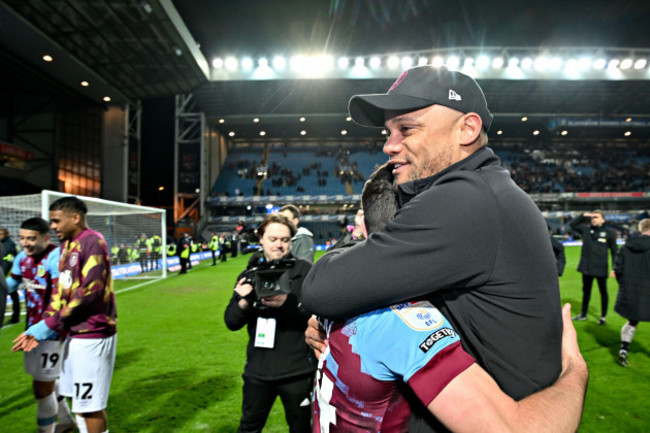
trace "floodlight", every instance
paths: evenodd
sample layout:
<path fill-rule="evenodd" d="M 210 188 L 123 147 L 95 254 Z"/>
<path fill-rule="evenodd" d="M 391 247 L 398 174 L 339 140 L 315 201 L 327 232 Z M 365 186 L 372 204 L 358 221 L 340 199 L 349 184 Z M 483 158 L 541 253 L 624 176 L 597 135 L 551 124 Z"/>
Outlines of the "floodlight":
<path fill-rule="evenodd" d="M 502 130 L 498 130 L 497 133 L 497 135 L 502 135 L 503 133 L 503 131 Z"/>
<path fill-rule="evenodd" d="M 568 133 L 568 131 L 566 130 L 562 130 L 561 133 L 562 136 L 566 136 Z"/>
<path fill-rule="evenodd" d="M 259 123 L 260 119 L 256 117 L 257 118 L 253 118 L 253 123 Z"/>
<path fill-rule="evenodd" d="M 338 60 L 338 64 L 339 68 L 347 68 L 349 65 L 349 59 L 345 57 L 340 57 Z"/>
<path fill-rule="evenodd" d="M 53 61 L 53 57 L 50 55 L 45 54 L 47 55 L 43 55 L 42 59 L 46 62 L 51 62 Z"/>
<path fill-rule="evenodd" d="M 432 65 L 437 68 L 443 65 L 444 63 L 444 59 L 440 56 L 435 56 L 432 60 Z"/>
<path fill-rule="evenodd" d="M 300 133 L 300 135 L 304 136 L 305 134 L 306 136 L 307 131 L 305 130 L 301 130 Z"/>
<path fill-rule="evenodd" d="M 607 63 L 606 59 L 602 58 L 597 58 L 593 63 L 593 68 L 597 70 L 601 70 L 604 69 L 607 64 Z"/>
<path fill-rule="evenodd" d="M 625 70 L 629 69 L 633 64 L 633 60 L 630 58 L 625 58 L 620 64 L 620 69 Z"/>
<path fill-rule="evenodd" d="M 105 102 L 109 102 L 111 101 L 111 97 L 109 96 L 105 96 L 101 99 Z"/>
<path fill-rule="evenodd" d="M 268 66 L 268 59 L 263 57 L 258 60 L 258 66 L 261 68 L 267 68 Z"/>
<path fill-rule="evenodd" d="M 218 69 L 219 69 L 223 68 L 224 64 L 224 63 L 223 59 L 219 58 L 214 58 L 212 62 L 212 64 L 213 68 Z"/>
<path fill-rule="evenodd" d="M 300 117 L 299 120 L 301 122 L 305 122 L 306 120 L 306 118 L 304 117 Z"/>
<path fill-rule="evenodd" d="M 532 68 L 534 63 L 532 59 L 533 58 L 527 57 L 521 61 L 521 67 L 524 69 L 530 69 Z"/>
<path fill-rule="evenodd" d="M 401 65 L 403 69 L 407 69 L 413 66 L 413 60 L 410 56 L 406 56 L 401 59 Z"/>
<path fill-rule="evenodd" d="M 565 70 L 572 72 L 574 72 L 578 69 L 579 65 L 578 60 L 571 58 L 572 59 L 567 60 L 565 64 Z"/>
<path fill-rule="evenodd" d="M 369 62 L 371 68 L 376 68 L 380 67 L 381 63 L 381 59 L 379 57 L 375 56 L 371 58 Z"/>
<path fill-rule="evenodd" d="M 551 70 L 557 71 L 561 69 L 564 63 L 563 59 L 559 57 L 555 57 L 550 60 L 550 64 L 549 65 Z"/>
<path fill-rule="evenodd" d="M 477 58 L 476 63 L 477 69 L 482 70 L 486 69 L 490 66 L 490 61 L 489 57 L 485 55 L 482 55 Z"/>
<path fill-rule="evenodd" d="M 460 63 L 460 58 L 456 56 L 451 56 L 447 58 L 447 64 L 450 70 L 451 69 L 456 69 L 459 67 Z"/>
<path fill-rule="evenodd" d="M 420 57 L 418 60 L 418 66 L 424 66 L 428 64 L 428 59 L 425 57 Z"/>
<path fill-rule="evenodd" d="M 87 87 L 89 86 L 89 82 L 85 80 L 83 81 L 81 81 L 80 85 L 83 87 Z"/>
<path fill-rule="evenodd" d="M 353 121 L 352 120 L 351 116 L 347 116 L 346 119 L 346 121 L 351 122 L 349 121 Z"/>
<path fill-rule="evenodd" d="M 394 69 L 398 67 L 399 65 L 399 61 L 398 57 L 394 56 L 390 56 L 387 61 L 387 65 L 390 69 Z"/>
<path fill-rule="evenodd" d="M 284 70 L 286 67 L 286 60 L 284 57 L 280 56 L 276 56 L 273 60 L 273 67 L 277 70 Z"/>
<path fill-rule="evenodd" d="M 342 130 L 341 133 L 341 135 L 346 135 L 347 134 L 347 130 Z"/>
<path fill-rule="evenodd" d="M 230 131 L 228 135 L 231 137 L 234 137 L 235 136 L 235 132 L 234 131 Z"/>
<path fill-rule="evenodd" d="M 534 130 L 533 132 L 533 136 L 534 135 L 536 136 L 540 134 L 540 131 L 538 130 Z"/>
<path fill-rule="evenodd" d="M 508 60 L 508 68 L 514 68 L 518 67 L 520 61 L 519 60 L 517 57 L 513 57 Z"/>
<path fill-rule="evenodd" d="M 232 57 L 228 57 L 225 61 L 225 65 L 226 69 L 231 70 L 236 70 L 237 68 L 237 62 L 236 58 Z"/>
<path fill-rule="evenodd" d="M 222 124 L 225 123 L 225 119 L 221 118 L 218 120 L 218 123 Z"/>
<path fill-rule="evenodd" d="M 608 64 L 608 68 L 612 69 L 617 68 L 620 64 L 620 60 L 618 59 L 611 59 Z"/>
<path fill-rule="evenodd" d="M 355 58 L 355 67 L 363 67 L 365 62 L 363 57 L 359 57 Z"/>
<path fill-rule="evenodd" d="M 465 68 L 470 68 L 472 67 L 474 63 L 474 59 L 471 57 L 466 57 L 464 61 L 463 66 Z"/>
<path fill-rule="evenodd" d="M 631 135 L 632 134 L 631 131 L 626 131 L 624 134 L 625 137 L 627 137 Z"/>
<path fill-rule="evenodd" d="M 260 137 L 261 136 L 265 136 L 266 134 L 266 132 L 262 130 L 262 131 L 259 132 Z"/>
<path fill-rule="evenodd" d="M 584 57 L 580 59 L 579 58 L 578 65 L 579 70 L 584 71 L 591 68 L 592 64 L 592 60 L 586 57 Z"/>
<path fill-rule="evenodd" d="M 643 69 L 647 64 L 647 60 L 645 59 L 638 59 L 634 64 L 634 69 Z"/>
<path fill-rule="evenodd" d="M 547 69 L 548 65 L 548 59 L 544 56 L 539 56 L 535 59 L 534 64 L 534 68 L 539 71 L 543 71 Z"/>
<path fill-rule="evenodd" d="M 528 117 L 527 116 L 523 116 L 521 119 L 522 122 L 526 122 L 528 119 Z"/>
<path fill-rule="evenodd" d="M 504 60 L 503 57 L 498 56 L 500 57 L 495 57 L 492 61 L 492 67 L 495 69 L 500 69 L 502 68 L 504 64 Z"/>
<path fill-rule="evenodd" d="M 251 58 L 245 57 L 247 58 L 243 58 L 241 62 L 242 68 L 242 69 L 247 70 L 251 70 L 253 66 L 253 61 Z"/>

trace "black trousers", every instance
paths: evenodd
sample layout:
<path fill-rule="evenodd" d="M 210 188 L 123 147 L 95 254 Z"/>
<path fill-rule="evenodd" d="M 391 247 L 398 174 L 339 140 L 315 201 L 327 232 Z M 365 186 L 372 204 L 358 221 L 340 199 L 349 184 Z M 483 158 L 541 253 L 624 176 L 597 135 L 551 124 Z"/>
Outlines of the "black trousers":
<path fill-rule="evenodd" d="M 607 277 L 595 277 L 590 275 L 582 274 L 583 286 L 582 291 L 583 289 L 582 313 L 581 311 L 582 316 L 587 316 L 588 307 L 590 300 L 593 280 L 596 279 L 599 289 L 601 297 L 601 317 L 606 317 L 608 305 Z"/>
<path fill-rule="evenodd" d="M 187 266 L 189 259 L 180 257 L 180 263 L 181 269 L 179 273 L 182 274 L 188 273 L 187 272 Z"/>
<path fill-rule="evenodd" d="M 246 433 L 261 432 L 277 396 L 281 398 L 285 411 L 285 417 L 290 433 L 311 433 L 311 393 L 313 389 L 314 374 L 310 374 L 274 381 L 262 381 L 244 376 L 242 412 L 238 433 Z"/>
<path fill-rule="evenodd" d="M 213 250 L 212 248 L 211 252 L 213 264 L 214 266 L 216 263 L 216 250 Z"/>
<path fill-rule="evenodd" d="M 13 310 L 12 317 L 12 322 L 16 322 L 19 321 L 20 317 L 20 301 L 18 291 L 13 291 L 9 296 L 11 297 L 12 301 L 12 306 Z M 3 319 L 4 321 L 4 317 L 3 315 Z M 4 309 L 3 312 L 4 314 Z"/>

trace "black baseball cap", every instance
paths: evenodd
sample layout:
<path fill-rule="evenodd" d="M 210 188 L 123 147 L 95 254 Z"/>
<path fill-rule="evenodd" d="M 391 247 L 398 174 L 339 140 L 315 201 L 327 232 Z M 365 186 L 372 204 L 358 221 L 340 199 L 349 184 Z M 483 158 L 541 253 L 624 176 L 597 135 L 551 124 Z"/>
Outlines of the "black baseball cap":
<path fill-rule="evenodd" d="M 481 117 L 485 132 L 489 130 L 493 117 L 488 109 L 484 94 L 477 82 L 469 76 L 457 71 L 451 71 L 445 67 L 435 67 L 428 65 L 411 68 L 404 71 L 385 94 L 356 95 L 351 98 L 349 104 L 349 112 L 354 121 L 362 125 L 380 127 L 385 123 L 385 110 L 410 112 L 436 104 L 443 105 L 464 113 L 475 112 Z"/>

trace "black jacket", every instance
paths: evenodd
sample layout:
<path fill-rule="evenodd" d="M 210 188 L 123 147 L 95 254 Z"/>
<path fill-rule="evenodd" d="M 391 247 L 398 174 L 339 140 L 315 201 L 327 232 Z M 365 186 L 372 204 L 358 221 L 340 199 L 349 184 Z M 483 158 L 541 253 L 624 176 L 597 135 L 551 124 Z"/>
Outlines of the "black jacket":
<path fill-rule="evenodd" d="M 602 226 L 598 227 L 591 226 L 590 220 L 582 215 L 580 215 L 569 222 L 572 229 L 580 234 L 583 242 L 579 264 L 577 270 L 583 274 L 598 277 L 608 277 L 608 258 L 607 253 L 609 248 L 613 263 L 617 249 L 615 232 L 611 229 Z"/>
<path fill-rule="evenodd" d="M 0 259 L 2 266 L 5 275 L 9 275 L 14 260 L 17 254 L 16 244 L 14 242 L 8 235 L 1 242 L 4 251 Z"/>
<path fill-rule="evenodd" d="M 550 236 L 551 243 L 554 254 L 556 259 L 556 263 L 558 276 L 562 276 L 566 263 L 566 258 L 564 246 L 563 244 L 552 236 Z"/>
<path fill-rule="evenodd" d="M 489 148 L 485 148 L 432 177 L 400 185 L 398 189 L 400 206 L 393 221 L 362 243 L 337 254 L 326 254 L 315 263 L 303 284 L 302 299 L 305 308 L 324 317 L 343 319 L 409 298 L 425 297 L 433 301 L 459 332 L 463 346 L 511 397 L 519 399 L 552 384 L 560 374 L 562 321 L 557 272 L 546 223 L 534 202 L 512 181 L 508 171 L 500 166 L 500 161 Z"/>
<path fill-rule="evenodd" d="M 614 264 L 614 269 L 619 285 L 619 290 L 615 306 L 615 311 L 624 317 L 631 320 L 650 321 L 650 236 L 642 235 L 628 239 L 625 245 L 618 251 Z"/>
<path fill-rule="evenodd" d="M 306 345 L 304 334 L 310 314 L 303 310 L 298 303 L 298 298 L 303 280 L 310 268 L 310 262 L 298 259 L 292 268 L 288 270 L 289 274 L 291 292 L 282 307 L 260 309 L 250 306 L 243 311 L 238 304 L 239 297 L 234 292 L 225 312 L 225 323 L 230 330 L 238 330 L 247 325 L 249 340 L 247 348 L 247 359 L 244 371 L 245 376 L 255 378 L 259 380 L 275 380 L 298 376 L 315 372 L 317 362 L 312 350 Z M 257 348 L 254 344 L 258 317 L 276 318 L 276 328 L 275 343 L 273 349 Z M 243 276 L 244 272 L 237 277 L 238 282 Z"/>

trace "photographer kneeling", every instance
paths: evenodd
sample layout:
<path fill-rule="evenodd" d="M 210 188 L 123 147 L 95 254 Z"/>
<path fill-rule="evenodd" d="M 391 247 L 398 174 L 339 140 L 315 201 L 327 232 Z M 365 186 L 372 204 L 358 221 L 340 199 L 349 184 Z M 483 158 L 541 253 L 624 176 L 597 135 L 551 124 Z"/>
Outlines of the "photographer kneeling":
<path fill-rule="evenodd" d="M 279 395 L 285 409 L 285 416 L 291 433 L 311 432 L 311 394 L 317 362 L 311 350 L 305 343 L 304 334 L 310 314 L 301 309 L 298 300 L 302 283 L 311 266 L 307 261 L 294 259 L 290 252 L 290 243 L 297 230 L 286 217 L 278 214 L 271 214 L 266 217 L 257 230 L 263 253 L 258 260 L 250 262 L 246 270 L 240 274 L 233 295 L 225 312 L 225 322 L 230 330 L 238 330 L 247 325 L 249 337 L 247 349 L 247 359 L 244 372 L 242 415 L 238 432 L 261 432 L 275 399 Z"/>

